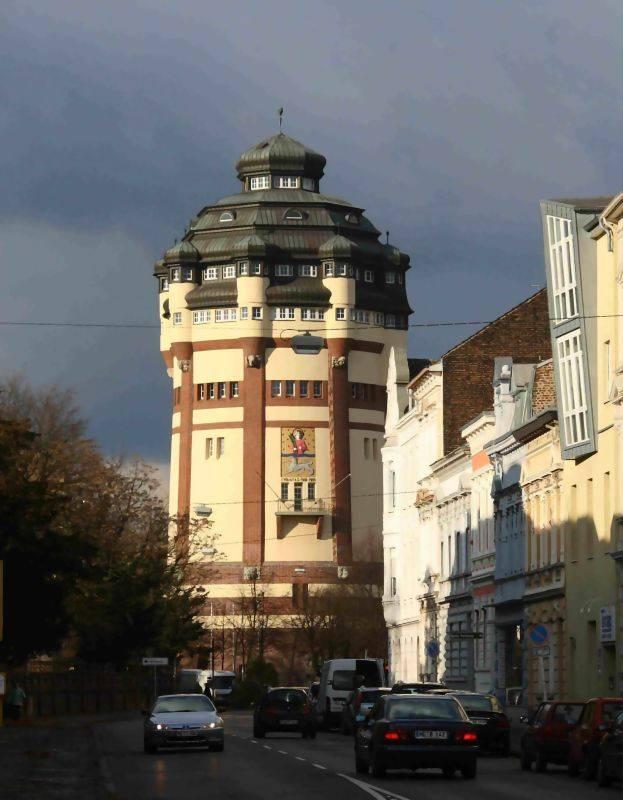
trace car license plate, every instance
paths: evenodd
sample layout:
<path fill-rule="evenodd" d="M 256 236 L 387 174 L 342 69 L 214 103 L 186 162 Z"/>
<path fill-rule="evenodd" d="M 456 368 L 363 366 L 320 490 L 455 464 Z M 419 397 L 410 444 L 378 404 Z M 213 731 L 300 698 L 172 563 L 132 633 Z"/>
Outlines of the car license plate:
<path fill-rule="evenodd" d="M 299 723 L 298 722 L 297 720 L 282 720 L 280 725 L 291 726 L 295 726 Z"/>
<path fill-rule="evenodd" d="M 483 719 L 472 719 L 471 722 L 476 725 L 486 725 L 488 721 L 489 720 Z"/>
<path fill-rule="evenodd" d="M 428 730 L 415 730 L 415 739 L 435 739 L 444 740 L 448 738 L 448 731 Z"/>
<path fill-rule="evenodd" d="M 176 736 L 183 738 L 191 738 L 197 735 L 194 731 L 178 731 Z"/>

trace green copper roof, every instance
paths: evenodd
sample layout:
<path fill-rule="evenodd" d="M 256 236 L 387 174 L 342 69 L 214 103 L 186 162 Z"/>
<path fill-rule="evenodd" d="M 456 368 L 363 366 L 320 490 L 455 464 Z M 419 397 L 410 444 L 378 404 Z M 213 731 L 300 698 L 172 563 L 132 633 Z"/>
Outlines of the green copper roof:
<path fill-rule="evenodd" d="M 260 142 L 242 154 L 236 165 L 239 179 L 243 179 L 247 176 L 265 173 L 281 172 L 285 174 L 296 174 L 318 179 L 322 177 L 326 163 L 325 157 L 283 133 L 279 133 Z"/>
<path fill-rule="evenodd" d="M 199 260 L 199 254 L 196 248 L 189 241 L 183 240 L 165 252 L 165 261 L 175 263 L 184 261 L 185 262 L 191 262 Z"/>

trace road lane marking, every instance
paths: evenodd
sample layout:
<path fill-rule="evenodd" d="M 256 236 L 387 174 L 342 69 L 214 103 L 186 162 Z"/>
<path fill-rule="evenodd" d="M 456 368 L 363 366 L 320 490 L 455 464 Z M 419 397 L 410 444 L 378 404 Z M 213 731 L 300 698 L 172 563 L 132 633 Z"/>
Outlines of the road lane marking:
<path fill-rule="evenodd" d="M 278 753 L 281 754 L 287 755 L 287 751 L 279 750 Z"/>
<path fill-rule="evenodd" d="M 370 784 L 364 782 L 342 773 L 337 773 L 338 776 L 347 780 L 363 790 L 376 800 L 411 800 L 390 790 L 384 790 Z"/>
<path fill-rule="evenodd" d="M 306 759 L 302 757 L 298 756 L 296 756 L 295 759 L 303 762 L 307 760 Z"/>
<path fill-rule="evenodd" d="M 252 739 L 251 738 L 250 742 L 255 744 L 259 743 L 256 740 Z"/>
<path fill-rule="evenodd" d="M 328 769 L 323 765 L 316 763 L 311 764 L 316 768 L 323 770 L 324 770 Z"/>
<path fill-rule="evenodd" d="M 272 748 L 272 747 L 267 745 L 263 745 L 263 748 L 266 749 L 271 750 Z"/>

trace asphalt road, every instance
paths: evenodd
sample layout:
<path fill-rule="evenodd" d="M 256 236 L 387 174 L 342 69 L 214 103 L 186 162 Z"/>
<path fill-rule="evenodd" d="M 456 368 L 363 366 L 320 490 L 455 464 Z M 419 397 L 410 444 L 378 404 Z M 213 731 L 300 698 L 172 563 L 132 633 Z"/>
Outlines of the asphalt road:
<path fill-rule="evenodd" d="M 104 771 L 109 775 L 109 782 L 119 800 L 204 800 L 208 797 L 229 800 L 367 800 L 460 800 L 467 797 L 482 800 L 535 800 L 608 798 L 619 796 L 620 788 L 602 789 L 581 779 L 571 779 L 564 769 L 553 767 L 546 774 L 522 773 L 516 758 L 483 757 L 479 759 L 479 771 L 476 780 L 466 781 L 459 776 L 447 780 L 438 771 L 395 772 L 382 779 L 357 775 L 354 770 L 352 739 L 338 734 L 321 732 L 315 740 L 303 740 L 296 734 L 269 734 L 264 740 L 253 740 L 251 715 L 235 712 L 225 715 L 226 733 L 225 751 L 221 753 L 202 751 L 175 751 L 146 755 L 142 748 L 142 718 L 98 725 L 96 732 L 102 750 Z"/>

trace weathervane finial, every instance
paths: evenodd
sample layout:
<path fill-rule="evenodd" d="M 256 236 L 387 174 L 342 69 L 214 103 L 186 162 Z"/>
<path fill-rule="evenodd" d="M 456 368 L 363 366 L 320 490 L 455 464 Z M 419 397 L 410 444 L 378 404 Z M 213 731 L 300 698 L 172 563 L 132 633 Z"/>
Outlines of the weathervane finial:
<path fill-rule="evenodd" d="M 278 110 L 279 120 L 279 128 L 280 134 L 282 131 L 282 121 L 284 112 L 284 108 L 279 106 Z"/>

